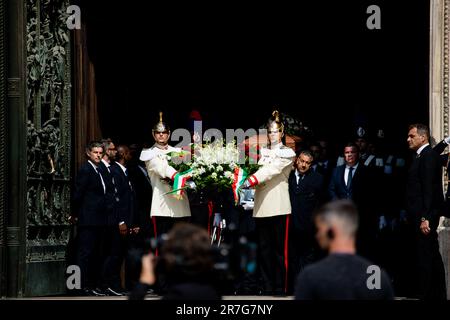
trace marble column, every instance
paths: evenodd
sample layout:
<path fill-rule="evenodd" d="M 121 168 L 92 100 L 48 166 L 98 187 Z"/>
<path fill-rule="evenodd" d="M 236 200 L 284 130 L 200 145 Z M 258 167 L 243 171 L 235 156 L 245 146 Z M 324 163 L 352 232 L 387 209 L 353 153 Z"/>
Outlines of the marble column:
<path fill-rule="evenodd" d="M 429 108 L 430 122 L 430 127 L 432 139 L 436 142 L 440 141 L 444 137 L 450 135 L 449 126 L 449 49 L 450 42 L 449 39 L 450 34 L 449 25 L 449 12 L 450 0 L 430 0 L 430 7 L 430 82 Z M 446 219 L 442 218 L 438 229 L 440 248 L 446 271 L 447 287 L 447 297 L 450 298 L 450 219 Z M 447 187 L 447 176 L 445 172 L 444 187 Z"/>

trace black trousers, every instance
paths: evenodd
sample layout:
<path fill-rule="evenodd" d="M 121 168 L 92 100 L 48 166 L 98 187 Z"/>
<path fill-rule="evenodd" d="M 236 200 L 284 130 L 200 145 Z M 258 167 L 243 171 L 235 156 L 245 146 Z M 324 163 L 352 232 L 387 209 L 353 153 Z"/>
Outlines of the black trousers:
<path fill-rule="evenodd" d="M 78 226 L 78 244 L 77 261 L 81 274 L 81 285 L 82 289 L 94 288 L 99 286 L 101 277 L 101 268 L 103 261 L 103 256 L 101 253 L 102 242 L 106 228 L 99 226 Z"/>
<path fill-rule="evenodd" d="M 288 255 L 288 229 L 290 215 L 281 215 L 277 216 L 264 218 L 255 218 L 258 238 L 259 254 L 259 261 L 260 271 L 263 282 L 263 289 L 265 294 L 283 294 L 287 293 Z"/>
<path fill-rule="evenodd" d="M 421 234 L 420 230 L 416 233 L 417 249 L 417 262 L 419 282 L 418 291 L 419 289 L 419 298 L 426 300 L 447 300 L 446 294 L 445 271 L 441 255 L 439 251 L 438 235 L 436 231 L 436 225 L 431 226 L 432 230 L 428 235 Z"/>
<path fill-rule="evenodd" d="M 152 219 L 154 230 L 153 229 L 155 238 L 159 239 L 162 235 L 168 233 L 176 223 L 181 222 L 188 222 L 190 221 L 190 217 L 175 218 L 167 217 L 154 216 Z M 158 249 L 156 253 L 158 256 Z"/>
<path fill-rule="evenodd" d="M 120 274 L 123 261 L 126 254 L 127 248 L 127 236 L 121 236 L 120 234 L 118 225 L 114 226 L 108 226 L 105 233 L 104 240 L 102 247 L 104 257 L 105 257 L 102 270 L 102 286 L 106 288 L 109 287 L 117 290 L 122 288 Z"/>
<path fill-rule="evenodd" d="M 314 230 L 300 230 L 291 225 L 290 229 L 289 238 L 289 258 L 288 289 L 288 293 L 293 293 L 295 288 L 296 280 L 298 275 L 307 265 L 312 263 L 316 261 L 319 249 L 314 237 Z"/>
<path fill-rule="evenodd" d="M 206 230 L 210 230 L 211 224 L 211 218 L 209 212 L 209 208 L 207 203 L 199 205 L 191 205 L 190 210 L 191 208 L 191 218 L 190 222 L 196 225 L 200 226 Z"/>

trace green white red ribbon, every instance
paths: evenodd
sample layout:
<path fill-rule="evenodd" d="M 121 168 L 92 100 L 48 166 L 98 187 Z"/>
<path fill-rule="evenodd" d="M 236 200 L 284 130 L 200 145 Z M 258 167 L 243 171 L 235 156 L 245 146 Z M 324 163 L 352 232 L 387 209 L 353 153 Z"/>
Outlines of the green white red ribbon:
<path fill-rule="evenodd" d="M 234 195 L 235 204 L 236 206 L 239 202 L 239 191 L 241 187 L 246 179 L 248 175 L 246 171 L 244 169 L 237 166 L 234 171 L 234 174 L 232 186 L 233 195 Z"/>
<path fill-rule="evenodd" d="M 176 194 L 174 195 L 180 200 L 184 192 L 186 182 L 191 176 L 191 171 L 194 169 L 190 169 L 183 172 L 175 174 L 174 179 L 173 187 L 171 192 L 168 193 L 172 194 Z"/>

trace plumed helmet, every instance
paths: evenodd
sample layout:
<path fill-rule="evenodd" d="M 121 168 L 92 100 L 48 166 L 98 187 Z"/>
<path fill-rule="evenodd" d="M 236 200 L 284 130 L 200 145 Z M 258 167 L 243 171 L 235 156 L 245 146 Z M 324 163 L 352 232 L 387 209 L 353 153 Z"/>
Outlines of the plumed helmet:
<path fill-rule="evenodd" d="M 170 129 L 168 125 L 164 122 L 163 121 L 163 112 L 159 112 L 159 122 L 156 124 L 154 126 L 152 130 L 153 134 L 155 132 L 163 132 L 165 131 L 170 132 Z"/>
<path fill-rule="evenodd" d="M 284 132 L 284 125 L 280 119 L 280 115 L 278 110 L 274 110 L 272 113 L 272 117 L 270 118 L 269 119 L 267 125 L 268 131 L 273 131 L 277 130 L 282 133 Z"/>

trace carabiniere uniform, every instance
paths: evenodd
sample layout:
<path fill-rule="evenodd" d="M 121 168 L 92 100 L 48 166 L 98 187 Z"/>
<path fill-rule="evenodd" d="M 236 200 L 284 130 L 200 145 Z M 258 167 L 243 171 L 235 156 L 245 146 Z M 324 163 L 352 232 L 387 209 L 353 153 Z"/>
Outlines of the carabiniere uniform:
<path fill-rule="evenodd" d="M 291 213 L 288 179 L 293 166 L 293 162 L 295 154 L 291 148 L 284 146 L 281 142 L 268 148 L 261 148 L 261 157 L 258 163 L 261 167 L 257 172 L 248 178 L 251 186 L 255 187 L 254 209 L 253 214 L 257 227 L 259 246 L 262 260 L 260 266 L 264 284 L 264 292 L 267 294 L 285 294 L 287 289 L 287 271 L 288 261 L 287 253 L 289 217 Z M 274 111 L 273 117 L 268 124 L 269 130 L 277 130 L 283 135 L 284 127 L 279 118 L 278 111 Z"/>
<path fill-rule="evenodd" d="M 156 143 L 153 147 L 143 150 L 140 156 L 140 160 L 145 162 L 146 167 L 153 189 L 152 204 L 150 213 L 153 221 L 155 234 L 159 236 L 163 233 L 168 232 L 172 225 L 180 218 L 187 218 L 191 216 L 188 198 L 184 192 L 180 200 L 171 194 L 166 194 L 173 189 L 168 180 L 173 180 L 177 171 L 168 164 L 168 154 L 171 152 L 180 152 L 181 149 L 167 145 L 165 149 L 160 148 Z M 160 122 L 155 125 L 153 131 L 166 131 L 170 132 L 167 125 L 162 120 L 162 115 L 160 112 Z"/>

